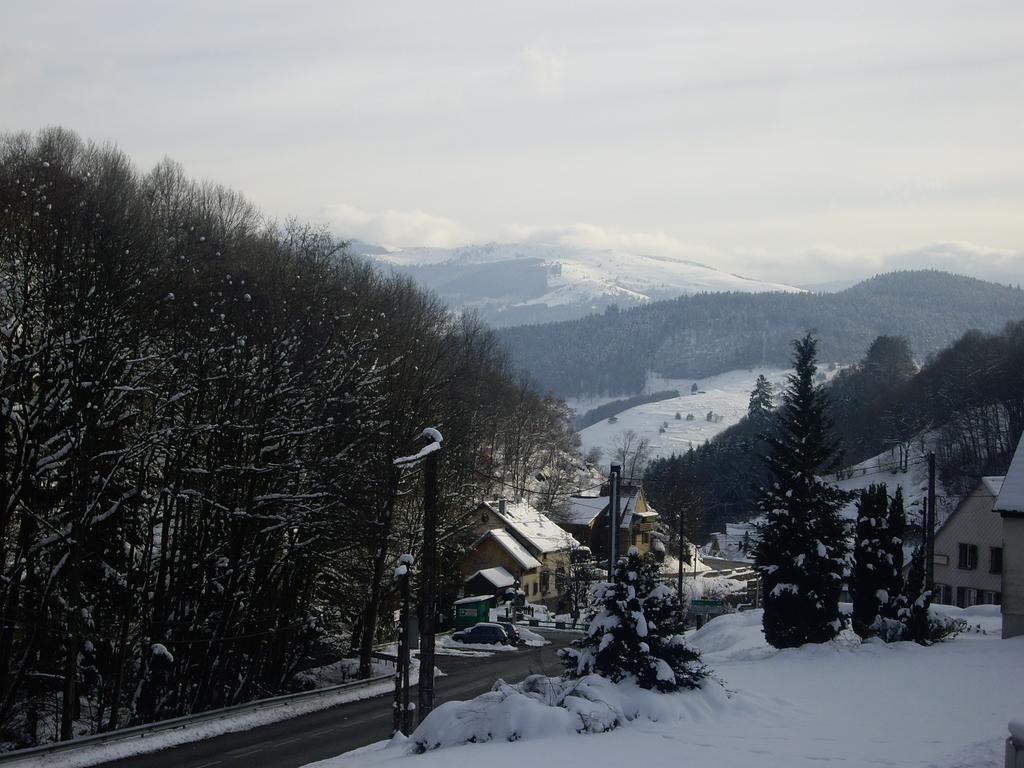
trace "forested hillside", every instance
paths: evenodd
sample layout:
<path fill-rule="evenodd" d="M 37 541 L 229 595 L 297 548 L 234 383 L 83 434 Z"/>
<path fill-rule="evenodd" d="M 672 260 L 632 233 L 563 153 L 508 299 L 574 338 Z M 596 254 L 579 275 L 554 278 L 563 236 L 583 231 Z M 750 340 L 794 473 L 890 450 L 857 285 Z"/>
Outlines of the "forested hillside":
<path fill-rule="evenodd" d="M 833 425 L 831 433 L 843 454 L 844 467 L 891 450 L 894 467 L 906 469 L 913 441 L 929 433 L 943 487 L 956 497 L 970 492 L 982 476 L 1004 474 L 1024 428 L 1024 321 L 1012 322 L 994 334 L 971 330 L 916 369 L 912 346 L 900 337 L 880 336 L 872 342 L 859 363 L 843 371 L 824 388 Z M 651 462 L 644 484 L 655 507 L 667 510 L 685 509 L 697 541 L 711 531 L 721 530 L 725 521 L 746 520 L 753 512 L 754 490 L 767 479 L 762 458 L 767 446 L 759 437 L 773 428 L 773 415 L 763 407 L 764 399 L 752 398 L 751 415 L 709 442 L 685 454 Z"/>
<path fill-rule="evenodd" d="M 703 294 L 660 302 L 624 311 L 611 310 L 575 321 L 502 329 L 499 336 L 510 348 L 514 363 L 542 387 L 564 397 L 592 395 L 631 395 L 642 390 L 647 370 L 669 377 L 698 379 L 737 368 L 789 365 L 791 340 L 812 329 L 820 339 L 819 360 L 847 362 L 859 359 L 874 338 L 884 334 L 906 336 L 919 360 L 952 342 L 970 328 L 991 332 L 999 330 L 1007 321 L 1024 318 L 1024 290 L 929 270 L 883 274 L 835 294 L 739 293 Z"/>
<path fill-rule="evenodd" d="M 399 470 L 393 460 L 419 451 L 425 426 L 441 430 L 439 531 L 443 605 L 462 582 L 454 564 L 466 536 L 472 504 L 504 483 L 520 488 L 544 451 L 569 444 L 566 412 L 514 380 L 493 333 L 471 319 L 458 318 L 407 279 L 381 275 L 322 232 L 294 223 L 276 226 L 230 189 L 192 182 L 169 160 L 143 175 L 115 147 L 91 145 L 60 129 L 0 137 L 0 680 L 0 740 L 28 744 L 221 706 L 282 692 L 314 651 L 352 645 L 365 661 L 393 602 L 391 573 L 399 553 L 420 554 L 422 479 L 418 468 Z"/>

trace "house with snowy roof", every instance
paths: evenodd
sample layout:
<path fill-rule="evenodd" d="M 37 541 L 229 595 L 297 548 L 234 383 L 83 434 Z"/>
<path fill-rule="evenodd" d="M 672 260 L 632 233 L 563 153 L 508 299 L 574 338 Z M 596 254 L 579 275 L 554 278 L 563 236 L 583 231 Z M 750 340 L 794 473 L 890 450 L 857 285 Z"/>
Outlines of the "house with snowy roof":
<path fill-rule="evenodd" d="M 934 603 L 967 607 L 977 604 L 1000 604 L 1002 591 L 1003 537 L 1002 527 L 998 518 L 991 514 L 1004 479 L 1001 475 L 982 478 L 972 492 L 965 497 L 937 531 L 934 544 Z"/>
<path fill-rule="evenodd" d="M 1000 515 L 1002 524 L 1002 578 L 1001 582 L 1002 600 L 1002 637 L 1007 638 L 1024 634 L 1024 436 L 1017 447 L 992 510 Z"/>
<path fill-rule="evenodd" d="M 568 532 L 526 501 L 497 500 L 480 502 L 476 510 L 478 538 L 471 544 L 463 560 L 462 567 L 467 591 L 472 581 L 474 593 L 491 592 L 485 585 L 490 585 L 495 595 L 504 594 L 509 576 L 517 583 L 529 601 L 557 608 L 563 599 L 561 588 L 569 568 L 572 551 L 579 547 L 579 542 Z"/>
<path fill-rule="evenodd" d="M 608 487 L 603 487 L 599 496 L 571 496 L 559 520 L 560 524 L 584 545 L 590 548 L 596 558 L 607 559 L 609 546 L 610 495 Z M 642 487 L 622 485 L 619 496 L 617 552 L 625 554 L 634 545 L 641 554 L 651 551 L 658 520 L 658 513 L 647 504 Z"/>
<path fill-rule="evenodd" d="M 726 523 L 724 531 L 719 531 L 709 534 L 708 542 L 701 547 L 701 553 L 709 557 L 736 562 L 752 562 L 752 555 L 755 545 L 759 541 L 760 535 L 754 523 Z"/>

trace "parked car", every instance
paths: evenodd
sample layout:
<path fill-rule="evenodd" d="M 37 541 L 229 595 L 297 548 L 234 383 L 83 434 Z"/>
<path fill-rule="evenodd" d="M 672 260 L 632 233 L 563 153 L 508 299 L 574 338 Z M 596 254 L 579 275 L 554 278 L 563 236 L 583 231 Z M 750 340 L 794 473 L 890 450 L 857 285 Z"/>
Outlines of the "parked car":
<path fill-rule="evenodd" d="M 496 623 L 482 622 L 464 630 L 453 633 L 452 639 L 458 642 L 473 644 L 500 644 L 515 645 L 514 641 L 511 640 L 503 627 Z"/>
<path fill-rule="evenodd" d="M 522 641 L 520 633 L 514 624 L 510 622 L 495 622 L 498 624 L 505 630 L 506 634 L 511 640 L 511 644 L 516 645 Z"/>

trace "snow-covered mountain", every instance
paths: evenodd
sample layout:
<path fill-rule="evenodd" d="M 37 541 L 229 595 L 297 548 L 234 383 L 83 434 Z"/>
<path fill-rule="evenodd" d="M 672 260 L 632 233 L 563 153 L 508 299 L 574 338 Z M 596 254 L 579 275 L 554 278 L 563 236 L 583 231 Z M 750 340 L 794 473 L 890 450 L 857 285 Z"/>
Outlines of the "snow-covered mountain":
<path fill-rule="evenodd" d="M 408 248 L 384 253 L 365 251 L 366 255 L 418 280 L 458 308 L 475 308 L 497 326 L 576 318 L 615 305 L 624 308 L 657 300 L 703 292 L 801 292 L 801 288 L 747 278 L 688 260 L 614 250 L 594 250 L 565 244 L 521 243 L 492 243 L 454 248 Z"/>

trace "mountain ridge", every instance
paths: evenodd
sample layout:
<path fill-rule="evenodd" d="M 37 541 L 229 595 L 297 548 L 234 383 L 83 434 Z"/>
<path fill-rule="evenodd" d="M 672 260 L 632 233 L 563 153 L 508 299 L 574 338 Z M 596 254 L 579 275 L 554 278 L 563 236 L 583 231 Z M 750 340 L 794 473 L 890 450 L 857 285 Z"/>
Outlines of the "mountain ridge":
<path fill-rule="evenodd" d="M 627 308 L 677 296 L 708 292 L 800 292 L 804 289 L 783 283 L 760 280 L 719 269 L 688 259 L 634 252 L 618 249 L 598 249 L 540 242 L 504 243 L 493 242 L 450 248 L 423 247 L 392 250 L 366 249 L 361 253 L 431 289 L 457 310 L 474 310 L 495 327 L 578 318 L 611 307 Z"/>
<path fill-rule="evenodd" d="M 969 329 L 997 331 L 1009 321 L 1024 318 L 1024 292 L 1015 288 L 935 270 L 912 270 L 877 275 L 837 293 L 696 294 L 621 310 L 610 308 L 603 313 L 558 323 L 544 323 L 500 329 L 499 335 L 509 349 L 514 364 L 542 388 L 563 397 L 590 395 L 632 395 L 642 390 L 648 370 L 669 378 L 700 378 L 734 369 L 771 365 L 785 366 L 790 357 L 792 340 L 811 330 L 819 336 L 821 360 L 843 362 L 860 359 L 873 339 L 882 334 L 906 336 L 919 360 L 947 345 Z"/>

